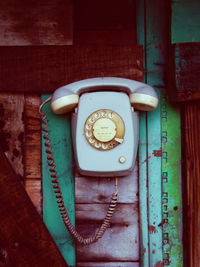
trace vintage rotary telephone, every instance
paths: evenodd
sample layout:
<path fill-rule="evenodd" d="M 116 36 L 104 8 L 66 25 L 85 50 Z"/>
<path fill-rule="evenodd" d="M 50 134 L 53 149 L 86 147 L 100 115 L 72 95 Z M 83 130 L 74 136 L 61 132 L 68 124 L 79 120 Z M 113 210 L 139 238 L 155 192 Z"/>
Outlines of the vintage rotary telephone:
<path fill-rule="evenodd" d="M 117 181 L 117 177 L 128 175 L 133 169 L 136 157 L 138 143 L 139 121 L 138 113 L 133 109 L 147 111 L 154 110 L 158 104 L 158 98 L 156 93 L 153 88 L 143 83 L 128 79 L 109 77 L 103 78 L 97 78 L 87 79 L 72 83 L 59 88 L 54 92 L 53 96 L 47 99 L 40 107 L 40 111 L 44 125 L 43 129 L 46 133 L 44 136 L 48 157 L 47 157 L 50 168 L 53 186 L 56 196 L 59 209 L 64 222 L 71 235 L 79 242 L 83 244 L 89 244 L 95 242 L 102 237 L 108 227 L 116 206 L 118 197 Z M 72 225 L 65 208 L 60 189 L 50 144 L 49 133 L 47 129 L 46 115 L 42 113 L 42 106 L 51 100 L 51 107 L 54 113 L 58 114 L 62 114 L 73 111 L 72 116 L 72 134 L 75 159 L 78 170 L 82 175 L 104 177 L 115 177 L 116 192 L 112 196 L 111 202 L 106 216 L 97 234 L 90 238 L 83 238 Z"/>

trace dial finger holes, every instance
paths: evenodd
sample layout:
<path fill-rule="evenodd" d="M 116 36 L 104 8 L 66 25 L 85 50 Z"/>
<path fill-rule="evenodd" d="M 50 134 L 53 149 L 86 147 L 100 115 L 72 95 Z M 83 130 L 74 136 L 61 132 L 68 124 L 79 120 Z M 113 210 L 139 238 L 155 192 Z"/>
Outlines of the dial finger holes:
<path fill-rule="evenodd" d="M 101 143 L 99 142 L 95 142 L 95 146 L 96 148 L 100 148 L 101 147 Z"/>
<path fill-rule="evenodd" d="M 91 131 L 87 131 L 86 134 L 89 138 L 90 137 L 92 136 L 92 132 Z"/>

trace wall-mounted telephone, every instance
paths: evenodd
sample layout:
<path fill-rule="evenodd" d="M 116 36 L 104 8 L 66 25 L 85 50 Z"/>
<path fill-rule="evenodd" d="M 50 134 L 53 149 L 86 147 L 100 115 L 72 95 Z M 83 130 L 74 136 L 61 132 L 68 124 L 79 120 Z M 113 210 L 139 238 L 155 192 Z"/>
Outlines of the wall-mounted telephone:
<path fill-rule="evenodd" d="M 75 157 L 77 167 L 80 173 L 87 176 L 110 177 L 126 176 L 131 172 L 134 166 L 137 151 L 138 141 L 139 122 L 138 113 L 133 109 L 147 111 L 154 110 L 158 104 L 158 98 L 156 93 L 153 88 L 143 83 L 128 79 L 109 77 L 102 78 L 93 78 L 75 82 L 59 88 L 54 92 L 53 96 L 42 104 L 39 111 L 47 101 L 51 101 L 51 107 L 54 113 L 58 114 L 62 114 L 73 111 L 72 116 L 72 134 Z M 108 226 L 116 205 L 118 193 L 117 190 L 112 197 L 108 212 L 104 221 L 98 232 L 94 237 L 86 239 L 82 238 L 70 224 L 62 199 L 58 203 L 65 224 L 75 239 L 84 244 L 95 242 L 102 236 Z M 46 130 L 47 124 L 45 121 L 46 115 L 42 113 L 44 125 L 43 129 L 47 134 L 43 137 L 48 140 L 46 142 L 49 164 L 51 166 L 52 178 L 57 181 L 54 163 L 52 163 L 53 157 L 49 143 L 48 131 Z M 58 183 L 54 182 L 55 193 L 60 194 L 60 189 Z"/>

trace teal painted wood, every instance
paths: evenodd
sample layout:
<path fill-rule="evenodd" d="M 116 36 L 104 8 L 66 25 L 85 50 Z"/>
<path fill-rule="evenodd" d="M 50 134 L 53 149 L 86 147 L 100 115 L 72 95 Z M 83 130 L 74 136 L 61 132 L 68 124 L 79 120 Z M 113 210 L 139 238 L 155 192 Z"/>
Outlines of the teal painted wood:
<path fill-rule="evenodd" d="M 173 109 L 167 102 L 163 102 L 165 98 L 165 84 L 163 80 L 164 72 L 164 67 L 167 60 L 167 47 L 169 40 L 169 31 L 170 17 L 167 11 L 170 7 L 168 1 L 153 1 L 138 1 L 138 42 L 144 45 L 144 72 L 145 74 L 144 81 L 155 87 L 160 99 L 160 103 L 156 111 L 147 113 L 147 127 L 143 126 L 146 119 L 142 118 L 140 124 L 140 141 L 139 151 L 140 169 L 140 217 L 142 233 L 141 234 L 141 250 L 149 241 L 149 254 L 141 253 L 141 261 L 143 266 L 154 266 L 158 264 L 174 266 L 182 266 L 182 245 L 181 241 L 182 235 L 182 216 L 181 193 L 180 186 L 181 182 L 180 163 L 181 158 L 180 147 L 180 113 L 178 109 Z M 166 147 L 168 155 L 175 155 L 165 163 L 166 152 L 165 148 L 166 142 L 161 142 L 161 135 L 165 134 L 168 133 L 170 142 Z M 148 180 L 148 203 L 145 204 L 146 197 L 145 168 L 147 168 Z M 168 187 L 164 186 L 162 176 L 168 172 L 170 177 Z M 177 196 L 171 197 L 166 210 L 166 205 L 162 204 L 162 201 L 166 201 L 166 196 L 173 193 Z M 169 221 L 172 224 L 164 223 L 165 216 L 169 216 L 168 210 L 171 211 Z M 169 123 L 166 124 L 164 116 L 167 114 L 163 107 L 168 110 L 168 119 Z M 143 141 L 147 144 L 146 151 L 143 146 Z M 149 235 L 147 236 L 146 231 L 148 225 Z M 145 165 L 143 165 L 144 160 L 146 156 Z M 169 245 L 175 246 L 171 249 Z M 145 30 L 142 30 L 142 24 Z M 147 130 L 147 135 L 144 131 Z M 144 139 L 147 138 L 147 143 Z"/>
<path fill-rule="evenodd" d="M 167 101 L 164 93 L 162 96 L 161 103 L 162 117 L 161 115 L 162 123 L 162 186 L 163 190 L 162 195 L 162 202 L 163 224 L 163 250 L 164 264 L 172 266 L 181 267 L 183 266 L 182 226 L 182 196 L 181 173 L 181 137 L 180 114 L 179 108 L 172 107 Z"/>
<path fill-rule="evenodd" d="M 43 109 L 44 113 L 47 114 L 48 125 L 49 123 L 48 129 L 50 132 L 51 143 L 53 152 L 60 185 L 64 199 L 64 202 L 71 220 L 74 225 L 75 223 L 74 191 L 73 163 L 72 158 L 72 152 L 70 132 L 70 125 L 69 116 L 58 116 L 53 114 L 50 107 L 48 102 Z M 45 223 L 56 243 L 62 254 L 69 266 L 75 266 L 75 245 L 73 240 L 67 230 L 63 222 L 58 209 L 54 192 L 53 192 L 49 168 L 47 164 L 47 156 L 45 152 L 46 148 L 44 145 L 44 138 L 42 141 L 42 166 L 43 188 L 43 219 Z M 42 101 L 44 101 L 48 96 L 43 94 Z"/>
<path fill-rule="evenodd" d="M 163 262 L 162 245 L 162 227 L 159 226 L 162 220 L 161 199 L 161 155 L 159 154 L 161 149 L 161 132 L 160 109 L 160 101 L 156 110 L 147 114 L 147 137 L 148 149 L 147 153 L 148 157 L 148 183 L 149 219 L 148 223 L 149 233 L 149 246 L 150 262 L 149 266 L 153 266 L 159 263 Z M 163 45 L 163 32 L 165 29 L 165 6 L 163 1 L 154 1 L 146 0 L 146 40 L 145 45 L 146 67 L 147 68 L 146 75 L 146 79 L 147 83 L 155 88 L 160 100 L 160 90 L 157 89 L 157 86 L 163 85 L 162 78 L 162 67 L 158 64 L 163 64 L 163 57 L 159 45 Z M 158 16 L 161 12 L 162 17 Z"/>
<path fill-rule="evenodd" d="M 146 125 L 147 121 L 147 116 L 146 112 L 140 112 L 140 126 L 138 154 L 139 154 L 139 191 L 140 223 L 140 266 L 149 266 L 149 244 L 148 221 L 148 186 L 147 163 L 147 129 Z M 144 47 L 145 41 L 145 30 L 144 1 L 137 1 L 137 39 L 138 43 Z M 143 69 L 146 70 L 145 49 L 143 53 L 144 54 L 143 61 Z M 144 75 L 144 82 L 146 82 L 146 75 Z"/>
<path fill-rule="evenodd" d="M 173 0 L 172 3 L 172 43 L 194 42 L 200 42 L 200 14 L 199 16 L 200 10 L 200 1 L 198 0 Z"/>

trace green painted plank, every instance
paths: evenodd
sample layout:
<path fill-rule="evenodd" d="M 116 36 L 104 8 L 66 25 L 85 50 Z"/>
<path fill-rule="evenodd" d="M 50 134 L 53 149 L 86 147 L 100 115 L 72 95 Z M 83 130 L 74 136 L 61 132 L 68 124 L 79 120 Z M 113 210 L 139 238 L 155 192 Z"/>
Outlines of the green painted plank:
<path fill-rule="evenodd" d="M 179 267 L 183 267 L 183 257 L 182 234 L 182 197 L 181 174 L 181 137 L 180 114 L 179 108 L 172 107 L 167 101 L 164 93 L 161 100 L 162 120 L 162 186 L 163 190 L 162 197 L 163 225 L 163 249 L 164 263 L 168 264 L 169 263 L 173 266 Z"/>
<path fill-rule="evenodd" d="M 147 164 L 147 131 L 146 124 L 147 116 L 146 112 L 141 112 L 140 114 L 139 145 L 138 149 L 139 159 L 139 196 L 140 218 L 140 262 L 141 266 L 149 266 L 149 247 L 148 224 L 148 187 Z M 145 39 L 145 30 L 144 1 L 137 1 L 137 42 L 144 47 Z M 143 59 L 143 69 L 146 70 L 146 60 L 144 55 Z M 146 82 L 146 75 L 144 75 L 144 82 Z M 145 56 L 145 51 L 142 52 Z"/>
<path fill-rule="evenodd" d="M 150 262 L 150 266 L 153 266 L 163 261 L 162 246 L 162 227 L 159 226 L 162 220 L 161 199 L 161 158 L 159 152 L 161 149 L 161 132 L 160 109 L 160 102 L 159 100 L 159 105 L 155 111 L 148 113 L 147 126 L 148 132 L 147 136 L 148 148 L 148 188 L 149 210 L 149 240 Z M 165 37 L 163 31 L 166 35 L 165 23 L 166 19 L 165 5 L 163 1 L 154 1 L 146 0 L 146 51 L 147 73 L 146 71 L 147 79 L 147 83 L 155 88 L 160 99 L 160 90 L 156 89 L 155 86 L 163 86 L 162 75 L 163 68 L 161 66 L 164 62 L 163 54 L 161 52 L 161 46 L 163 50 L 164 48 Z M 158 15 L 162 13 L 162 17 Z"/>
<path fill-rule="evenodd" d="M 143 117 L 140 123 L 140 139 L 139 153 L 140 167 L 140 216 L 142 233 L 141 234 L 141 261 L 143 266 L 154 266 L 159 263 L 165 266 L 182 266 L 182 245 L 181 241 L 182 235 L 182 208 L 180 184 L 181 184 L 180 159 L 181 161 L 180 144 L 180 113 L 178 109 L 173 109 L 167 102 L 163 103 L 165 96 L 165 85 L 163 78 L 165 71 L 165 64 L 167 61 L 167 53 L 169 38 L 170 13 L 166 11 L 170 9 L 169 2 L 165 1 L 153 2 L 148 0 L 143 2 L 139 1 L 138 4 L 139 11 L 138 16 L 138 39 L 139 43 L 144 45 L 144 64 L 145 74 L 144 81 L 155 87 L 160 99 L 160 103 L 156 111 L 147 113 L 147 129 L 144 125 L 145 120 Z M 145 167 L 148 171 L 148 204 L 145 203 L 146 198 Z M 161 142 L 161 135 L 168 133 L 170 142 L 165 148 L 166 143 Z M 166 188 L 163 182 L 162 176 L 167 173 L 170 178 Z M 145 255 L 142 250 L 149 241 L 149 254 Z M 166 152 L 175 156 L 168 159 L 167 166 L 165 162 Z M 162 204 L 166 199 L 166 195 L 171 197 L 167 199 L 169 201 L 166 212 L 166 205 Z M 169 122 L 166 129 L 165 121 L 166 113 Z M 146 231 L 147 223 L 149 228 L 149 235 L 147 238 Z M 143 146 L 143 142 L 147 142 L 146 151 Z M 145 165 L 143 165 L 145 156 L 146 158 Z M 167 108 L 168 113 L 162 108 Z M 144 30 L 141 29 L 142 25 L 144 26 Z M 173 197 L 173 192 L 177 195 Z M 143 209 L 148 208 L 146 212 Z M 168 222 L 165 216 L 168 216 Z M 166 219 L 166 223 L 162 220 Z M 173 248 L 169 247 L 170 244 Z"/>
<path fill-rule="evenodd" d="M 50 107 L 48 102 L 43 108 L 43 112 L 47 114 L 48 128 L 50 132 L 51 144 L 59 180 L 60 185 L 64 199 L 64 202 L 68 212 L 70 218 L 73 224 L 75 224 L 74 190 L 73 164 L 72 157 L 72 152 L 70 132 L 70 124 L 69 115 L 59 116 L 53 114 Z M 43 187 L 43 219 L 45 223 L 56 243 L 67 263 L 71 266 L 75 266 L 75 245 L 73 240 L 67 230 L 63 222 L 58 209 L 54 192 L 53 192 L 49 168 L 47 164 L 47 156 L 45 152 L 46 148 L 44 145 L 44 138 L 42 144 L 42 165 Z M 42 101 L 44 101 L 49 95 L 42 95 Z"/>
<path fill-rule="evenodd" d="M 200 42 L 200 1 L 198 0 L 173 0 L 172 3 L 172 29 L 171 33 L 172 43 L 194 42 Z"/>

